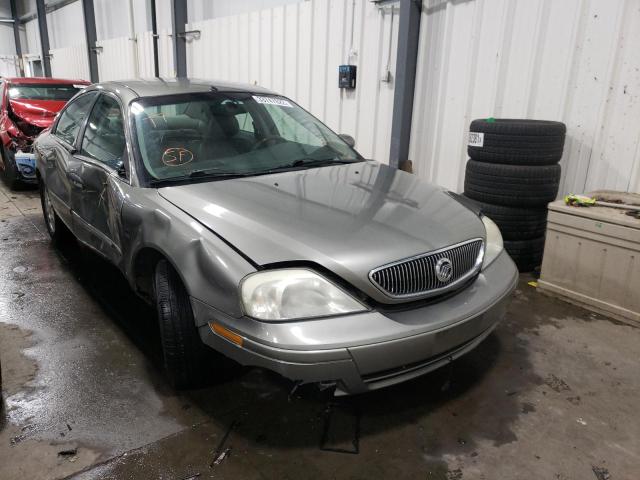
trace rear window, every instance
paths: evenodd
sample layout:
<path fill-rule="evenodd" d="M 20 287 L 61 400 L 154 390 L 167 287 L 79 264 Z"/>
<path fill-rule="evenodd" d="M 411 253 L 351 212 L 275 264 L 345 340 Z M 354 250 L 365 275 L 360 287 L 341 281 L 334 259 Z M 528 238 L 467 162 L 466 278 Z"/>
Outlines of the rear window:
<path fill-rule="evenodd" d="M 15 100 L 23 99 L 24 100 L 42 100 L 67 101 L 82 89 L 81 86 L 67 85 L 43 84 L 44 85 L 34 84 L 23 85 L 21 84 L 10 84 L 8 92 L 10 99 Z"/>

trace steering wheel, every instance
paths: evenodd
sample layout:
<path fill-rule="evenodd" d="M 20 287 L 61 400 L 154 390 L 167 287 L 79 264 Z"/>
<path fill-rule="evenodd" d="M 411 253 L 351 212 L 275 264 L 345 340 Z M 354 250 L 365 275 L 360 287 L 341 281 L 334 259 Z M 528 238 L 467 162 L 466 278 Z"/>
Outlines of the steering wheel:
<path fill-rule="evenodd" d="M 264 147 L 278 144 L 286 142 L 286 140 L 280 136 L 276 135 L 267 135 L 254 144 L 251 150 L 257 150 Z"/>

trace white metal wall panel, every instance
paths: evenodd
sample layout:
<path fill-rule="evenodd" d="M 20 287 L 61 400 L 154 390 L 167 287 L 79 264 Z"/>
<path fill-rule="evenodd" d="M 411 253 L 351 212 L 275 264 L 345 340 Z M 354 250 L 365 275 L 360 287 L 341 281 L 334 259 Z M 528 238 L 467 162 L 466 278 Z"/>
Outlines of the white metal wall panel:
<path fill-rule="evenodd" d="M 154 66 L 153 43 L 153 32 L 151 31 L 141 33 L 137 34 L 137 41 L 136 45 L 137 49 L 138 71 L 139 78 L 150 78 L 154 77 Z"/>
<path fill-rule="evenodd" d="M 52 12 L 46 15 L 50 49 L 59 49 L 82 44 L 86 46 L 86 38 L 84 32 L 84 14 L 81 2 L 76 1 Z"/>
<path fill-rule="evenodd" d="M 96 23 L 96 32 L 98 41 L 130 35 L 128 16 L 130 1 L 133 12 L 134 26 L 134 32 L 138 34 L 147 31 L 151 28 L 150 1 L 146 0 L 94 0 L 94 4 Z"/>
<path fill-rule="evenodd" d="M 0 55 L 0 77 L 10 77 L 19 76 L 18 57 L 14 55 Z"/>
<path fill-rule="evenodd" d="M 303 1 L 307 0 L 240 0 L 187 0 L 189 20 L 198 21 L 220 17 L 238 15 L 252 11 L 270 8 Z"/>
<path fill-rule="evenodd" d="M 388 158 L 393 97 L 394 82 L 381 82 L 382 74 L 388 68 L 395 73 L 395 57 L 398 27 L 397 9 L 392 16 L 392 6 L 381 8 L 367 0 L 311 0 L 188 24 L 188 30 L 200 30 L 200 39 L 190 39 L 187 44 L 187 63 L 189 76 L 257 84 L 280 92 L 292 98 L 328 124 L 334 130 L 352 135 L 356 138 L 358 150 L 365 156 L 387 162 Z M 338 89 L 338 66 L 349 61 L 358 66 L 358 86 L 354 92 Z"/>
<path fill-rule="evenodd" d="M 173 52 L 172 34 L 171 30 L 164 29 L 159 31 L 158 46 L 158 53 L 159 71 L 160 77 L 175 77 L 176 73 Z"/>
<path fill-rule="evenodd" d="M 89 80 L 90 76 L 88 62 L 88 54 L 86 45 L 78 45 L 69 47 L 50 50 L 51 71 L 53 77 L 62 78 Z"/>
<path fill-rule="evenodd" d="M 16 53 L 15 43 L 14 36 L 13 25 L 9 23 L 0 23 L 0 55 L 15 55 Z"/>
<path fill-rule="evenodd" d="M 137 34 L 136 50 L 138 71 L 137 74 L 132 70 L 128 70 L 130 73 L 129 78 L 136 76 L 142 78 L 154 78 L 154 72 L 153 32 L 148 31 Z M 173 47 L 171 33 L 169 30 L 159 31 L 158 44 L 159 75 L 166 78 L 175 77 L 175 72 L 173 64 Z"/>
<path fill-rule="evenodd" d="M 41 47 L 37 20 L 32 20 L 24 24 L 25 30 L 25 34 L 26 42 L 21 46 L 24 55 L 41 55 Z"/>
<path fill-rule="evenodd" d="M 640 11 L 637 0 L 425 0 L 423 6 L 419 56 L 410 151 L 416 173 L 425 178 L 458 191 L 462 191 L 466 159 L 466 138 L 470 121 L 474 118 L 491 117 L 513 117 L 558 120 L 567 123 L 568 133 L 562 164 L 563 170 L 561 193 L 586 191 L 598 188 L 636 191 L 640 189 L 640 99 Z"/>
<path fill-rule="evenodd" d="M 138 76 L 137 53 L 137 48 L 135 42 L 126 36 L 112 39 L 98 41 L 96 44 L 99 48 L 97 57 L 99 74 L 100 81 L 130 79 Z"/>

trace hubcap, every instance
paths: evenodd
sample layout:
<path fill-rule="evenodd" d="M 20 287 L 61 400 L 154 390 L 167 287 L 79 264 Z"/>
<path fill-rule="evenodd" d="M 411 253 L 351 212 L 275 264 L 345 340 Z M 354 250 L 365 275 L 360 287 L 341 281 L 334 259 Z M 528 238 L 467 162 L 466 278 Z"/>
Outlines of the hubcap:
<path fill-rule="evenodd" d="M 52 204 L 50 198 L 48 188 L 44 187 L 44 201 L 45 217 L 49 228 L 52 233 L 56 232 L 55 231 L 55 215 Z"/>

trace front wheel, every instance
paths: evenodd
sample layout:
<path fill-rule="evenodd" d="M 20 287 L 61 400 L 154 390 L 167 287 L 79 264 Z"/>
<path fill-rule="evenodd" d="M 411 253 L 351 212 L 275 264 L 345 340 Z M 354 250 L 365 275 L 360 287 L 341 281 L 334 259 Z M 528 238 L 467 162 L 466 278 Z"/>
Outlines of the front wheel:
<path fill-rule="evenodd" d="M 165 371 L 174 388 L 183 389 L 198 387 L 209 383 L 208 373 L 215 362 L 215 352 L 204 345 L 198 333 L 195 323 L 189 296 L 178 274 L 166 260 L 162 260 L 156 265 L 154 283 L 156 304 L 160 329 Z"/>
<path fill-rule="evenodd" d="M 3 174 L 3 178 L 5 182 L 10 189 L 15 189 L 19 187 L 21 183 L 19 175 L 17 166 L 15 162 L 14 153 L 3 145 L 0 146 L 0 151 L 2 155 L 2 159 L 4 166 Z"/>

